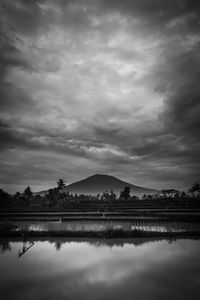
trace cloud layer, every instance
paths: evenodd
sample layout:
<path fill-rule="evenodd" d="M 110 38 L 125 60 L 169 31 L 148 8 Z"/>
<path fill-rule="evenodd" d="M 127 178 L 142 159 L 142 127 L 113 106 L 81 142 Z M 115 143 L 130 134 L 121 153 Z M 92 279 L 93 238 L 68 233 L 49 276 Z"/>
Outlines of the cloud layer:
<path fill-rule="evenodd" d="M 36 190 L 52 186 L 58 177 L 64 177 L 68 183 L 97 172 L 112 174 L 132 183 L 154 188 L 171 187 L 186 188 L 194 182 L 199 180 L 199 165 L 200 89 L 199 85 L 200 71 L 200 6 L 199 1 L 184 0 L 176 1 L 87 0 L 80 1 L 76 0 L 63 1 L 43 0 L 32 1 L 18 0 L 0 0 L 1 23 L 0 42 L 0 110 L 1 168 L 0 181 L 3 188 L 12 191 L 20 190 L 29 184 Z"/>

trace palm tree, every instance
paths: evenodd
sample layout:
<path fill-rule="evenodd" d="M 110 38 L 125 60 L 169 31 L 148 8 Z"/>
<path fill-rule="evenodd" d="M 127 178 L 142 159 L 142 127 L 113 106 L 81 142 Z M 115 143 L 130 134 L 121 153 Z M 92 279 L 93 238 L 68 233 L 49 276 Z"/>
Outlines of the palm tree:
<path fill-rule="evenodd" d="M 58 190 L 62 190 L 65 186 L 66 185 L 64 179 L 59 179 L 57 182 L 57 188 Z"/>

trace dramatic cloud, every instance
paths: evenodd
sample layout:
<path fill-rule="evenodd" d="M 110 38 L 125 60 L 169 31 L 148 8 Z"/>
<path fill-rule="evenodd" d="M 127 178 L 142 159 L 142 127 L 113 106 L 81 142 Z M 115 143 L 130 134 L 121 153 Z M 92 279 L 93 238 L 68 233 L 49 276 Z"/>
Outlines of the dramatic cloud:
<path fill-rule="evenodd" d="M 200 141 L 199 137 L 200 93 L 199 81 L 200 75 L 200 2 L 193 0 L 162 1 L 152 0 L 79 0 L 58 1 L 48 0 L 18 1 L 0 0 L 1 25 L 0 40 L 0 126 L 1 186 L 9 191 L 21 190 L 27 185 L 31 185 L 35 191 L 54 185 L 57 178 L 64 177 L 68 183 L 96 173 L 108 173 L 119 177 L 132 183 L 154 188 L 171 187 L 186 188 L 194 182 L 199 180 L 199 160 Z"/>

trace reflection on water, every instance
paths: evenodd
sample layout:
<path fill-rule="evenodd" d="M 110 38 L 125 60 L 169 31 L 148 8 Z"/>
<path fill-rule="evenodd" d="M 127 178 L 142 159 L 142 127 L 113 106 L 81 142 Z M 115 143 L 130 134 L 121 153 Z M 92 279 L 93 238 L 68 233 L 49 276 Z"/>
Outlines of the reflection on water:
<path fill-rule="evenodd" d="M 109 240 L 107 245 L 101 241 L 90 240 L 86 241 L 74 241 L 55 239 L 47 241 L 36 241 L 34 245 L 19 259 L 17 253 L 23 249 L 24 243 L 28 248 L 29 242 L 21 242 L 5 240 L 0 239 L 0 244 L 4 250 L 0 257 L 0 268 L 1 272 L 0 289 L 1 300 L 14 299 L 18 300 L 29 299 L 93 299 L 137 299 L 193 299 L 199 299 L 200 269 L 200 258 L 199 254 L 200 244 L 200 240 L 179 240 L 169 243 L 165 240 L 155 241 L 141 239 L 127 240 Z"/>
<path fill-rule="evenodd" d="M 11 247 L 10 243 L 8 239 L 2 239 L 1 241 L 0 239 L 0 244 L 1 254 L 2 254 L 7 251 L 11 251 Z"/>
<path fill-rule="evenodd" d="M 113 229 L 133 230 L 136 229 L 148 231 L 170 232 L 177 231 L 175 232 L 186 231 L 200 231 L 200 224 L 196 223 L 173 222 L 169 222 L 162 220 L 158 221 L 149 221 L 149 222 L 141 220 L 131 221 L 111 221 L 107 220 L 103 221 L 85 221 L 80 220 L 76 221 L 69 221 L 65 222 L 59 221 L 50 222 L 44 221 L 46 222 L 36 221 L 18 221 L 14 223 L 18 225 L 17 230 L 30 231 L 63 231 L 67 230 L 72 231 L 103 231 Z"/>
<path fill-rule="evenodd" d="M 21 252 L 19 249 L 19 252 L 18 257 L 20 257 L 26 253 L 34 244 L 34 242 L 28 242 L 28 246 L 26 242 L 24 242 L 23 245 Z"/>

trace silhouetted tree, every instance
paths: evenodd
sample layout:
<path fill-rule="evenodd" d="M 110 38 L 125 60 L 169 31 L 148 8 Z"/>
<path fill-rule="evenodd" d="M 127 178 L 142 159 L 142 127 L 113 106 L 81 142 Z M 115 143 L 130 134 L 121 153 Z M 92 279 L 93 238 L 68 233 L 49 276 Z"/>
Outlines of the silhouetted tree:
<path fill-rule="evenodd" d="M 116 195 L 113 191 L 112 189 L 111 192 L 110 198 L 112 202 L 113 201 L 116 200 Z"/>
<path fill-rule="evenodd" d="M 32 195 L 32 192 L 30 186 L 28 186 L 24 191 L 23 193 L 25 197 L 29 197 L 29 199 Z"/>
<path fill-rule="evenodd" d="M 15 193 L 13 199 L 14 197 L 14 203 L 15 205 L 19 205 L 21 201 L 21 196 L 20 192 L 17 192 Z"/>
<path fill-rule="evenodd" d="M 18 200 L 19 200 L 20 196 L 20 192 L 16 192 L 14 196 L 15 199 Z"/>
<path fill-rule="evenodd" d="M 48 194 L 45 196 L 49 199 L 50 207 L 54 207 L 57 201 L 58 195 L 58 191 L 55 187 L 54 189 L 50 189 L 48 190 Z"/>
<path fill-rule="evenodd" d="M 199 183 L 195 183 L 193 187 L 194 192 L 196 192 L 199 197 L 200 191 L 200 184 Z"/>
<path fill-rule="evenodd" d="M 181 193 L 181 197 L 184 198 L 186 197 L 186 194 L 183 190 Z"/>
<path fill-rule="evenodd" d="M 27 205 L 29 205 L 30 198 L 32 197 L 32 192 L 30 186 L 29 186 L 24 190 L 23 194 L 26 206 Z"/>
<path fill-rule="evenodd" d="M 122 198 L 126 200 L 130 198 L 130 187 L 125 187 L 123 191 L 121 191 L 120 196 L 120 198 Z"/>
<path fill-rule="evenodd" d="M 0 189 L 0 205 L 1 207 L 5 207 L 9 206 L 9 205 L 11 201 L 11 195 L 6 192 L 2 189 Z"/>
<path fill-rule="evenodd" d="M 196 183 L 187 191 L 193 195 L 194 198 L 195 195 L 195 191 L 199 197 L 200 193 L 200 184 L 198 183 Z"/>
<path fill-rule="evenodd" d="M 59 179 L 57 182 L 57 188 L 58 190 L 62 190 L 65 186 L 66 185 L 64 179 Z"/>

